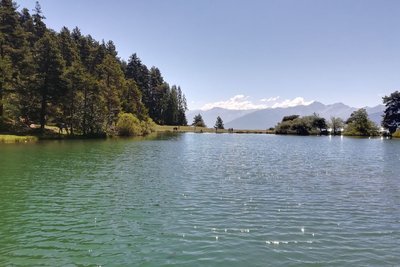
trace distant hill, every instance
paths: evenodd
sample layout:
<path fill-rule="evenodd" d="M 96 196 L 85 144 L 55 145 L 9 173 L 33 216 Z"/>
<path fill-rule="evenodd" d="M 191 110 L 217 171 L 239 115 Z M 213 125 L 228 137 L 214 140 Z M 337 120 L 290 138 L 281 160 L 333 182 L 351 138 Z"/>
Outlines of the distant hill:
<path fill-rule="evenodd" d="M 341 103 L 337 103 L 328 105 L 318 102 L 314 102 L 309 105 L 301 105 L 293 107 L 283 108 L 272 108 L 257 110 L 231 110 L 220 108 L 215 108 L 205 111 L 200 110 L 188 111 L 186 114 L 190 125 L 193 116 L 200 113 L 208 126 L 212 128 L 215 123 L 216 117 L 219 116 L 224 120 L 225 128 L 244 129 L 266 129 L 274 126 L 281 121 L 284 116 L 296 114 L 302 116 L 311 115 L 315 113 L 329 120 L 331 116 L 339 117 L 345 120 L 358 108 L 351 107 Z M 373 107 L 365 107 L 369 115 L 371 120 L 380 125 L 384 108 L 383 104 Z"/>

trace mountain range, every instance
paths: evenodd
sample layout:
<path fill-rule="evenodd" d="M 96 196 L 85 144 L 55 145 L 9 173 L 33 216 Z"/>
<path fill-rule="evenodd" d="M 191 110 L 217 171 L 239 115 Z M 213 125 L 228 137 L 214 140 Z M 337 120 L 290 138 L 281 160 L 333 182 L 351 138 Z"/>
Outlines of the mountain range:
<path fill-rule="evenodd" d="M 225 128 L 244 129 L 267 129 L 271 127 L 275 127 L 277 123 L 281 121 L 284 116 L 293 115 L 298 115 L 302 116 L 311 115 L 315 113 L 329 121 L 332 116 L 341 118 L 345 121 L 350 116 L 352 112 L 356 111 L 358 108 L 351 107 L 342 103 L 337 103 L 328 105 L 315 101 L 308 105 L 300 105 L 292 107 L 282 108 L 271 108 L 247 110 L 235 110 L 220 108 L 215 108 L 208 110 L 189 110 L 186 114 L 189 124 L 191 123 L 194 116 L 198 114 L 202 115 L 203 119 L 208 127 L 213 127 L 215 123 L 217 116 L 220 116 L 224 122 Z M 370 119 L 380 126 L 385 105 L 378 105 L 374 107 L 365 107 Z"/>

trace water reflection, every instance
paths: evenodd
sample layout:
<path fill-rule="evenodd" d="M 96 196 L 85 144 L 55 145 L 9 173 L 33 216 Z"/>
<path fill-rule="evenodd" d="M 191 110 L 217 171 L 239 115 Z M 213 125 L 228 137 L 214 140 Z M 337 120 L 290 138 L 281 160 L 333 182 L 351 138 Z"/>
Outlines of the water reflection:
<path fill-rule="evenodd" d="M 400 238 L 400 185 L 396 167 L 400 162 L 400 143 L 395 140 L 363 139 L 340 137 L 305 137 L 262 135 L 221 135 L 172 134 L 142 138 L 81 141 L 46 142 L 31 146 L 8 146 L 0 151 L 0 176 L 2 184 L 0 188 L 0 266 L 63 265 L 134 265 L 157 266 L 164 265 L 201 266 L 253 266 L 302 264 L 307 265 L 396 265 L 400 260 L 397 252 Z"/>

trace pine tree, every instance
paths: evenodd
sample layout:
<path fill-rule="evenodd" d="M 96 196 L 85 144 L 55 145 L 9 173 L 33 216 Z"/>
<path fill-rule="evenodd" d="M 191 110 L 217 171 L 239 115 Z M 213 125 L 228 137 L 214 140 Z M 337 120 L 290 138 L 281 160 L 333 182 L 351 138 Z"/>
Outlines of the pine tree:
<path fill-rule="evenodd" d="M 0 5 L 0 59 L 1 65 L 0 67 L 3 74 L 0 85 L 0 116 L 4 116 L 4 108 L 6 104 L 10 104 L 9 98 L 14 98 L 16 93 L 16 89 L 20 83 L 22 67 L 25 61 L 25 57 L 27 53 L 25 49 L 28 47 L 26 41 L 26 35 L 20 24 L 19 15 L 16 10 L 16 5 L 10 0 L 1 0 Z"/>
<path fill-rule="evenodd" d="M 142 102 L 142 95 L 135 81 L 131 79 L 126 80 L 126 85 L 122 98 L 122 107 L 123 111 L 127 113 L 131 113 L 141 120 L 142 120 L 146 119 L 148 114 L 146 108 Z"/>
<path fill-rule="evenodd" d="M 178 88 L 178 125 L 186 126 L 187 124 L 186 114 L 187 108 L 186 98 L 181 89 L 179 85 Z"/>
<path fill-rule="evenodd" d="M 53 33 L 48 32 L 35 44 L 35 60 L 37 64 L 37 78 L 35 82 L 35 87 L 34 89 L 40 98 L 40 120 L 41 130 L 43 133 L 46 122 L 46 118 L 48 114 L 48 104 L 56 102 L 62 92 L 62 76 L 64 69 L 64 61 L 62 58 L 61 53 L 56 38 Z"/>
<path fill-rule="evenodd" d="M 133 79 L 136 83 L 138 87 L 142 94 L 143 99 L 143 103 L 148 107 L 149 102 L 150 104 L 149 79 L 149 71 L 147 68 L 141 61 L 136 54 L 133 54 L 129 59 L 126 69 L 126 73 L 125 74 L 127 79 Z"/>
<path fill-rule="evenodd" d="M 2 118 L 4 114 L 4 92 L 11 89 L 12 79 L 11 75 L 12 71 L 12 67 L 11 60 L 7 57 L 0 57 L 0 118 Z"/>
<path fill-rule="evenodd" d="M 118 115 L 121 110 L 121 97 L 126 85 L 123 72 L 115 57 L 107 54 L 102 64 L 98 66 L 99 80 L 101 91 L 102 96 L 105 102 L 105 106 L 107 114 L 107 127 L 113 126 L 111 125 L 116 122 Z"/>
<path fill-rule="evenodd" d="M 224 126 L 223 121 L 219 115 L 216 120 L 216 122 L 214 128 L 219 129 L 224 129 Z"/>
<path fill-rule="evenodd" d="M 203 118 L 202 118 L 201 114 L 199 114 L 195 116 L 193 121 L 192 126 L 203 127 L 207 127 L 204 122 Z"/>
<path fill-rule="evenodd" d="M 6 115 L 11 119 L 16 120 L 22 118 L 27 124 L 40 122 L 42 132 L 47 122 L 65 122 L 73 135 L 75 131 L 85 135 L 102 134 L 114 126 L 119 112 L 131 112 L 146 124 L 151 124 L 148 115 L 160 124 L 187 125 L 185 113 L 187 108 L 185 96 L 179 87 L 171 87 L 165 82 L 160 70 L 154 66 L 149 70 L 134 53 L 127 63 L 117 57 L 117 51 L 113 42 L 98 42 L 89 35 L 83 36 L 78 27 L 71 31 L 64 26 L 59 33 L 47 28 L 41 8 L 38 1 L 32 15 L 25 7 L 18 14 L 15 3 L 10 0 L 0 0 L 0 116 Z"/>
<path fill-rule="evenodd" d="M 166 117 L 165 120 L 166 124 L 171 125 L 178 125 L 179 123 L 178 119 L 179 114 L 178 103 L 178 93 L 177 88 L 174 84 L 171 88 L 171 90 L 168 99 L 168 103 L 166 112 L 165 117 Z"/>
<path fill-rule="evenodd" d="M 169 85 L 165 83 L 163 78 L 159 69 L 155 67 L 151 67 L 149 74 L 149 89 L 147 97 L 147 104 L 145 99 L 145 104 L 149 110 L 149 115 L 156 123 L 161 124 L 165 124 L 165 119 L 163 116 L 164 111 L 166 110 L 166 106 L 168 99 L 165 95 L 168 95 L 170 90 Z"/>
<path fill-rule="evenodd" d="M 65 62 L 66 67 L 71 67 L 74 62 L 79 60 L 78 51 L 77 45 L 76 44 L 72 38 L 71 33 L 68 28 L 64 27 L 63 27 L 58 35 L 59 44 L 60 48 L 61 54 Z"/>
<path fill-rule="evenodd" d="M 33 20 L 34 40 L 37 41 L 43 37 L 47 31 L 47 27 L 43 20 L 45 19 L 45 18 L 41 9 L 41 7 L 38 1 L 36 1 L 35 10 L 34 8 L 34 13 L 32 16 Z"/>

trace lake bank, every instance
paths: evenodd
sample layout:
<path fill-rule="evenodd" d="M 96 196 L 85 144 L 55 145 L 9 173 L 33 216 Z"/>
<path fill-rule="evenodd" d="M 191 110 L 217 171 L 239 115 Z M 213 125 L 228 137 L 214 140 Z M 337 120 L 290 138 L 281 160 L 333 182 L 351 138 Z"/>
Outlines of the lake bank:
<path fill-rule="evenodd" d="M 59 133 L 56 127 L 52 126 L 46 126 L 46 134 L 40 134 L 36 131 L 25 134 L 0 133 L 0 143 L 28 143 L 37 142 L 41 140 L 81 140 L 114 138 L 119 136 L 108 136 L 104 135 L 100 136 L 68 135 L 66 132 Z M 273 130 L 258 130 L 254 129 L 250 130 L 240 129 L 219 129 L 202 127 L 186 126 L 177 126 L 157 125 L 155 128 L 154 133 L 213 133 L 221 134 L 219 133 L 242 134 L 276 134 Z M 392 135 L 393 138 L 400 138 L 400 131 L 398 131 Z M 291 135 L 295 136 L 298 134 L 278 134 L 276 135 Z M 356 137 L 358 136 L 344 135 L 343 136 L 349 137 Z M 312 134 L 309 136 L 320 136 L 317 134 Z M 368 136 L 359 136 L 360 137 L 364 137 L 368 138 Z"/>
<path fill-rule="evenodd" d="M 39 140 L 38 137 L 29 135 L 23 136 L 7 134 L 0 134 L 0 143 L 23 143 L 32 142 L 36 142 Z"/>
<path fill-rule="evenodd" d="M 186 133 L 184 132 L 203 133 L 232 133 L 243 134 L 247 133 L 256 134 L 274 134 L 275 132 L 271 130 L 267 130 L 247 129 L 219 129 L 203 127 L 185 126 L 173 126 L 161 125 L 157 125 L 156 127 L 156 131 L 159 132 L 179 132 Z"/>

